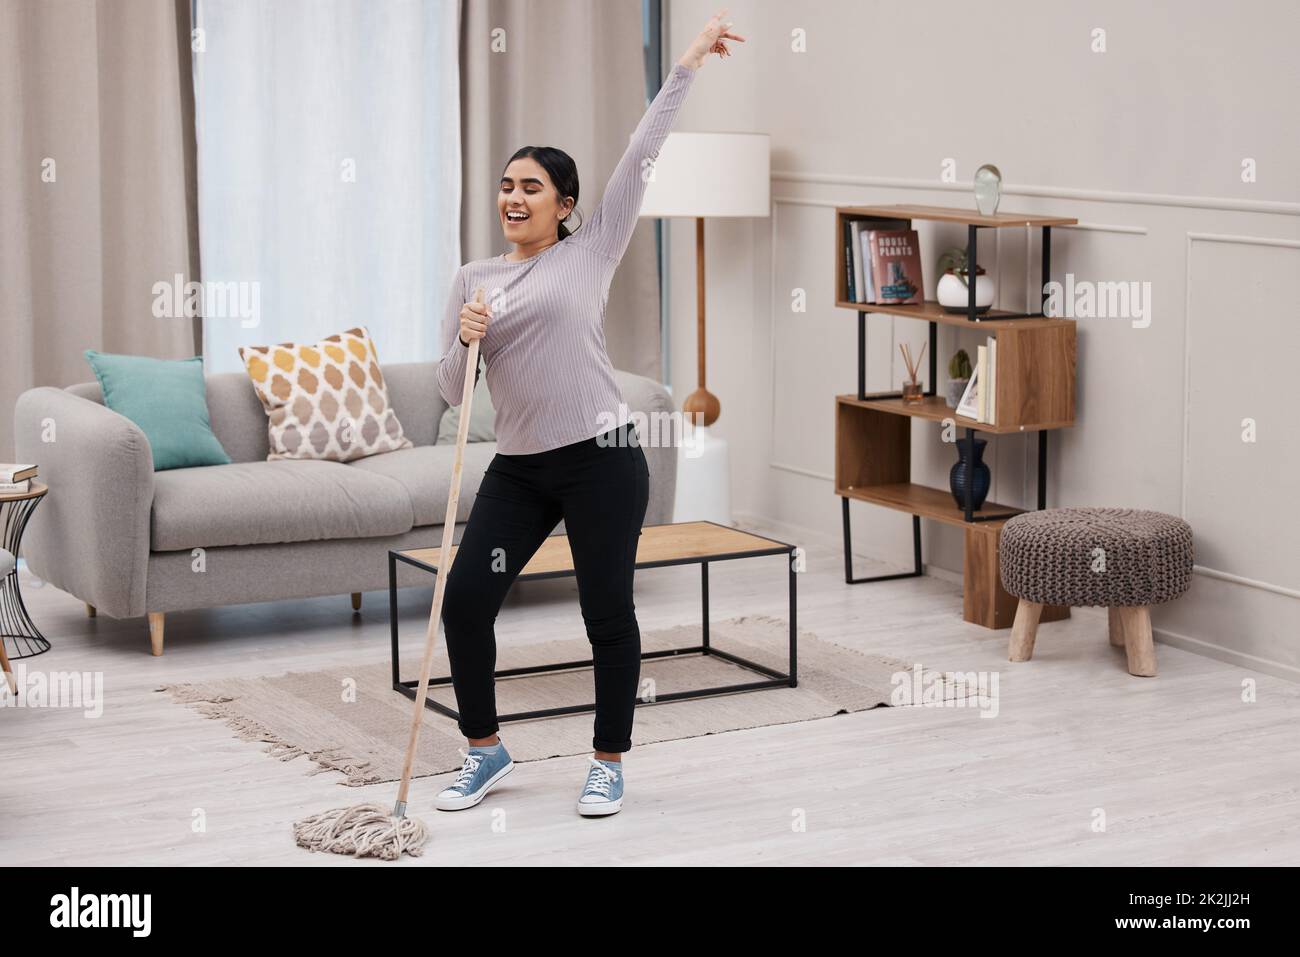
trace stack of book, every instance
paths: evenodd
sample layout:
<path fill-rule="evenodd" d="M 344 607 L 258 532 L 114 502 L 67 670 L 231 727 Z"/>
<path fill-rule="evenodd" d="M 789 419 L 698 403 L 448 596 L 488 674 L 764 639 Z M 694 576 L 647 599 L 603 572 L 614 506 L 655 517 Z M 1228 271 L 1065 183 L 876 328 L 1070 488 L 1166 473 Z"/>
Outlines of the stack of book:
<path fill-rule="evenodd" d="M 978 346 L 976 363 L 972 371 L 971 377 L 957 407 L 958 414 L 982 423 L 996 424 L 996 337 L 990 336 L 985 344 Z"/>
<path fill-rule="evenodd" d="M 918 237 L 916 230 L 898 228 L 897 220 L 850 220 L 845 223 L 844 250 L 848 301 L 869 304 L 913 304 L 921 302 L 923 288 Z"/>
<path fill-rule="evenodd" d="M 33 464 L 0 463 L 0 495 L 28 493 L 31 489 L 31 483 L 37 474 L 37 466 Z"/>

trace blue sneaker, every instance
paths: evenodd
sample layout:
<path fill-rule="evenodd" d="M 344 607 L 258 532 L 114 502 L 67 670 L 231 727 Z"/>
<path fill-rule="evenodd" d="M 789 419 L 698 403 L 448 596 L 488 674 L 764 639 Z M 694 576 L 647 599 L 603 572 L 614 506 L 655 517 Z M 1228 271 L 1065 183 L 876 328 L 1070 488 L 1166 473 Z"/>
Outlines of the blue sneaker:
<path fill-rule="evenodd" d="M 460 753 L 464 758 L 464 763 L 454 782 L 436 795 L 435 806 L 441 810 L 456 810 L 468 808 L 479 804 L 491 789 L 514 768 L 514 763 L 501 742 L 495 751 L 473 746 L 467 751 L 460 748 Z"/>
<path fill-rule="evenodd" d="M 589 758 L 591 765 L 583 791 L 579 799 L 577 807 L 579 814 L 585 816 L 599 816 L 617 813 L 621 809 L 624 787 L 621 762 L 604 762 L 594 758 Z"/>

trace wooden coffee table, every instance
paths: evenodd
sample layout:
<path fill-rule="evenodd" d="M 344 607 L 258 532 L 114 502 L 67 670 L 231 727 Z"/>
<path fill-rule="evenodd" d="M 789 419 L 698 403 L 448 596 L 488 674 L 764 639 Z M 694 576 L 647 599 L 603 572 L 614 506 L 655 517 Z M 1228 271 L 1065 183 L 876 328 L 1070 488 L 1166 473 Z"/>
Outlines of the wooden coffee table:
<path fill-rule="evenodd" d="M 780 687 L 797 687 L 797 647 L 795 546 L 708 521 L 645 526 L 639 539 L 635 568 L 642 569 L 691 564 L 701 566 L 702 642 L 695 646 L 642 653 L 642 661 L 696 654 L 718 657 L 763 677 L 757 680 L 658 695 L 653 702 L 637 701 L 639 705 Z M 710 644 L 708 576 L 710 563 L 775 555 L 785 556 L 789 603 L 788 671 L 784 673 L 723 650 Z M 400 678 L 396 577 L 399 561 L 437 575 L 441 562 L 441 547 L 389 551 L 389 592 L 393 689 L 415 700 L 419 681 Z M 571 551 L 565 534 L 548 537 L 519 575 L 518 580 L 568 577 L 575 574 Z M 595 711 L 594 702 L 499 715 L 499 723 Z M 496 679 L 593 667 L 593 659 L 495 671 Z M 425 706 L 458 721 L 459 712 L 426 696 Z M 429 688 L 452 684 L 451 676 L 431 677 Z M 452 547 L 452 562 L 458 548 Z"/>

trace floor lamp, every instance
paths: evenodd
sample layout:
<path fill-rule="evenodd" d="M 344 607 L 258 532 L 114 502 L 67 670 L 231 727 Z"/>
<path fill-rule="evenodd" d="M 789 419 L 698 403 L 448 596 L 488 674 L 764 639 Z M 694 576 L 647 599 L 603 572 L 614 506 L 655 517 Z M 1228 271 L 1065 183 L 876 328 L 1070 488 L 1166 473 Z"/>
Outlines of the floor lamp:
<path fill-rule="evenodd" d="M 729 462 L 727 442 L 709 431 L 720 415 L 720 401 L 706 386 L 706 287 L 704 219 L 724 216 L 763 218 L 770 216 L 770 142 L 768 134 L 728 132 L 671 132 L 646 174 L 649 179 L 639 215 L 654 218 L 689 217 L 696 220 L 697 388 L 681 404 L 689 427 L 679 448 L 674 522 L 708 520 L 732 526 L 729 489 Z"/>

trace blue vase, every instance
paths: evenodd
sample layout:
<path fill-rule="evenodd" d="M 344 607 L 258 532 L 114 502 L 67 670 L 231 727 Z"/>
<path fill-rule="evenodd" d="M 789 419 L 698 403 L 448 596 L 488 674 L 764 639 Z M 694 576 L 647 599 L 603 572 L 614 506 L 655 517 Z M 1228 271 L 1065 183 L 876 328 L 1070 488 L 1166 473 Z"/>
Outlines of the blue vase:
<path fill-rule="evenodd" d="M 984 503 L 990 488 L 990 469 L 981 459 L 988 441 L 975 438 L 973 450 L 970 439 L 962 438 L 956 442 L 959 458 L 950 471 L 950 488 L 958 507 L 965 510 L 965 494 L 968 482 L 972 482 L 972 508 L 977 511 Z"/>

